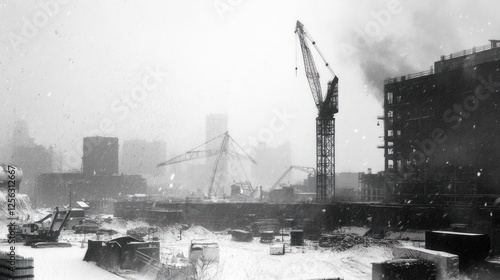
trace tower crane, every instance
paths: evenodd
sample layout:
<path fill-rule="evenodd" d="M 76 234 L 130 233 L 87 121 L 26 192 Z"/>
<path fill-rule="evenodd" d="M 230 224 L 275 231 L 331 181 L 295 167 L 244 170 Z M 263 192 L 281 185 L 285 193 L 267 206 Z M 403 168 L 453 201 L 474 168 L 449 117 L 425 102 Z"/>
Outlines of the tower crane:
<path fill-rule="evenodd" d="M 316 145 L 317 183 L 317 202 L 327 202 L 335 199 L 335 115 L 338 111 L 338 78 L 324 58 L 322 54 L 309 34 L 305 29 L 303 24 L 297 21 L 295 31 L 297 34 L 300 42 L 306 75 L 313 97 L 316 106 L 318 110 L 318 116 L 316 119 Z M 325 63 L 326 66 L 333 76 L 332 80 L 328 82 L 326 97 L 323 98 L 320 81 L 320 77 L 315 65 L 314 60 L 306 40 L 310 41 Z"/>
<path fill-rule="evenodd" d="M 215 185 L 216 176 L 220 170 L 224 158 L 232 158 L 237 160 L 242 165 L 241 160 L 249 160 L 256 165 L 256 161 L 247 154 L 234 140 L 229 134 L 230 133 L 226 132 L 200 145 L 185 153 L 158 164 L 157 167 L 159 167 L 192 160 L 209 157 L 216 156 L 215 163 L 212 170 L 208 192 L 208 196 L 217 195 L 218 189 Z M 204 146 L 208 146 L 209 143 L 214 143 L 222 139 L 219 149 L 206 149 L 200 150 L 200 147 Z M 255 190 L 247 180 L 244 185 L 249 193 L 253 193 Z M 244 153 L 242 155 L 235 150 L 238 148 Z"/>

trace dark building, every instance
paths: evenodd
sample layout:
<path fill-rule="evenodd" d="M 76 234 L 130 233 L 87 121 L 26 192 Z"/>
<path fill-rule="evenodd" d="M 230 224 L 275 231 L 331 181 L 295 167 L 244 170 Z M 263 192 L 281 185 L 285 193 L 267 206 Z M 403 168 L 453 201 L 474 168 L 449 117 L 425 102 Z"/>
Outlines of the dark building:
<path fill-rule="evenodd" d="M 362 201 L 384 201 L 387 194 L 384 184 L 384 180 L 383 171 L 376 174 L 372 174 L 370 168 L 367 174 L 363 172 L 358 173 L 358 178 L 359 200 Z"/>
<path fill-rule="evenodd" d="M 23 182 L 22 187 L 17 186 L 19 192 L 26 194 L 31 198 L 34 193 L 36 179 L 39 174 L 53 172 L 52 167 L 54 151 L 52 147 L 47 148 L 41 145 L 36 144 L 34 138 L 30 136 L 27 120 L 18 120 L 15 125 L 10 143 L 7 148 L 7 152 L 4 156 L 11 165 L 18 166 L 23 170 Z"/>
<path fill-rule="evenodd" d="M 38 175 L 34 202 L 35 207 L 51 207 L 72 204 L 74 207 L 76 201 L 100 201 L 104 199 L 120 199 L 132 194 L 147 192 L 147 181 L 139 175 L 90 176 L 80 173 L 47 173 Z"/>
<path fill-rule="evenodd" d="M 82 168 L 83 174 L 92 176 L 93 175 L 102 175 L 109 176 L 118 174 L 118 158 L 119 154 L 118 149 L 119 149 L 118 138 L 110 137 L 85 137 L 83 140 L 83 151 Z"/>
<path fill-rule="evenodd" d="M 435 62 L 432 70 L 385 80 L 384 92 L 384 121 L 385 181 L 387 189 L 394 194 L 436 194 L 452 196 L 500 193 L 500 93 L 500 49 L 497 41 L 491 39 L 491 44 L 442 57 Z"/>

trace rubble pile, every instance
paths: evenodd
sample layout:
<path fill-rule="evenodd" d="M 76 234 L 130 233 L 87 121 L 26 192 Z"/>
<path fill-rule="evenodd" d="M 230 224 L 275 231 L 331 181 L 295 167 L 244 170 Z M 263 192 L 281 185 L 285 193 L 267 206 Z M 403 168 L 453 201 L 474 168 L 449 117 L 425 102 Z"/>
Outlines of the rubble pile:
<path fill-rule="evenodd" d="M 365 247 L 376 246 L 390 246 L 398 244 L 400 242 L 392 240 L 376 239 L 369 237 L 364 236 L 360 236 L 355 234 L 337 233 L 338 234 L 332 234 L 324 235 L 320 238 L 319 243 L 319 247 L 327 247 L 337 251 L 343 251 L 358 245 Z"/>
<path fill-rule="evenodd" d="M 149 235 L 152 235 L 158 232 L 158 228 L 156 227 L 147 227 L 141 226 L 139 227 L 133 228 L 126 231 L 126 235 L 136 238 L 141 239 L 145 239 L 143 238 Z"/>

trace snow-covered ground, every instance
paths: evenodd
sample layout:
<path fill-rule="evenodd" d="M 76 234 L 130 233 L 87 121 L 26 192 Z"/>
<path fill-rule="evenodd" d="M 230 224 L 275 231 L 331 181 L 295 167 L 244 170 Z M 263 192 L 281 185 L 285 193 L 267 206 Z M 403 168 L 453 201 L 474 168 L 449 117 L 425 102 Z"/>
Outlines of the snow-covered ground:
<path fill-rule="evenodd" d="M 36 249 L 18 244 L 16 247 L 16 254 L 26 257 L 33 257 L 35 267 L 34 272 L 36 280 L 63 279 L 81 280 L 94 279 L 124 279 L 96 266 L 95 264 L 82 261 L 86 251 L 86 248 L 80 248 L 80 246 L 74 246 L 70 248 L 52 248 Z M 9 249 L 7 244 L 0 244 L 0 251 L 8 251 Z"/>
<path fill-rule="evenodd" d="M 218 242 L 220 249 L 220 260 L 218 264 L 211 265 L 210 269 L 215 275 L 215 279 L 310 279 L 342 277 L 346 280 L 371 279 L 371 263 L 392 259 L 392 253 L 390 248 L 377 246 L 371 247 L 355 247 L 342 252 L 337 252 L 324 248 L 317 248 L 310 246 L 304 249 L 293 247 L 283 256 L 270 255 L 270 245 L 260 243 L 257 237 L 251 242 L 234 242 L 229 234 L 215 234 L 199 226 L 195 226 L 182 232 L 182 239 L 179 238 L 179 230 L 173 227 L 160 230 L 157 235 L 161 241 L 161 252 L 163 262 L 170 261 L 179 254 L 188 256 L 188 250 L 191 239 L 210 239 Z M 16 247 L 16 254 L 35 258 L 35 279 L 120 279 L 120 277 L 98 267 L 94 264 L 83 261 L 86 249 L 81 247 L 82 234 L 75 234 L 70 231 L 63 231 L 60 240 L 69 241 L 74 245 L 70 248 L 52 248 L 36 249 L 20 245 Z M 133 222 L 114 219 L 112 223 L 104 225 L 120 232 L 113 237 L 122 236 L 127 230 L 140 226 L 148 226 L 145 222 Z M 126 277 L 130 279 L 148 279 L 143 275 L 126 273 Z M 0 244 L 0 250 L 8 251 L 8 244 Z M 85 239 L 95 239 L 95 234 L 87 234 Z"/>
<path fill-rule="evenodd" d="M 161 242 L 161 256 L 162 262 L 171 262 L 176 260 L 179 254 L 187 257 L 190 243 L 192 239 L 210 239 L 218 242 L 220 250 L 220 259 L 219 263 L 211 265 L 210 270 L 216 277 L 211 279 L 311 279 L 341 277 L 347 280 L 356 280 L 371 279 L 371 263 L 387 260 L 393 257 L 390 247 L 376 246 L 368 247 L 356 246 L 342 252 L 335 252 L 330 249 L 307 246 L 303 248 L 295 247 L 289 248 L 285 255 L 270 255 L 270 245 L 260 243 L 257 237 L 251 242 L 234 242 L 227 233 L 213 233 L 200 226 L 194 226 L 181 232 L 179 227 L 161 228 L 154 236 L 158 237 Z M 59 240 L 71 242 L 74 247 L 68 248 L 43 248 L 37 249 L 16 244 L 16 254 L 26 257 L 34 257 L 36 279 L 48 279 L 52 280 L 63 279 L 124 279 L 91 263 L 83 261 L 86 250 L 86 243 L 82 249 L 82 240 L 96 239 L 96 234 L 75 234 L 70 230 L 62 232 Z M 109 223 L 103 222 L 101 227 L 118 232 L 111 236 L 103 236 L 104 240 L 126 235 L 127 230 L 142 227 L 151 227 L 144 221 L 127 221 L 115 218 Z M 51 209 L 44 209 L 36 211 L 31 210 L 29 201 L 22 197 L 22 203 L 18 209 L 20 218 L 34 220 L 44 217 Z M 7 213 L 0 212 L 0 251 L 9 251 L 10 244 L 6 243 L 7 223 Z M 343 228 L 343 233 L 353 233 L 363 235 L 367 228 Z M 124 273 L 127 279 L 148 279 L 143 273 Z"/>
<path fill-rule="evenodd" d="M 336 252 L 325 249 L 314 249 L 314 247 L 304 248 L 295 247 L 283 255 L 270 255 L 270 245 L 260 243 L 256 237 L 252 242 L 239 242 L 231 240 L 231 236 L 223 235 L 210 239 L 218 241 L 220 248 L 220 264 L 215 264 L 217 273 L 217 279 L 318 279 L 342 277 L 346 280 L 371 279 L 371 263 L 393 258 L 390 248 L 384 247 L 357 247 L 341 252 Z M 176 253 L 181 252 L 186 256 L 189 245 L 189 240 L 184 242 L 176 241 L 164 246 Z"/>

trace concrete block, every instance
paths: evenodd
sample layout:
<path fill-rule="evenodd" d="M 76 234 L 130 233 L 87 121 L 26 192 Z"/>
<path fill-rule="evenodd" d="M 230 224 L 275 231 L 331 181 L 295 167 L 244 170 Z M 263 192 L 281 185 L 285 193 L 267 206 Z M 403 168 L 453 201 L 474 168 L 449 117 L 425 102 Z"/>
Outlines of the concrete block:
<path fill-rule="evenodd" d="M 437 273 L 436 278 L 438 280 L 445 280 L 458 278 L 459 274 L 459 259 L 458 255 L 437 251 L 422 248 L 408 247 L 405 246 L 401 247 L 394 247 L 393 250 L 394 257 L 400 259 L 418 259 L 427 261 L 431 262 L 435 264 Z"/>
<path fill-rule="evenodd" d="M 390 260 L 380 263 L 372 263 L 372 280 L 436 280 L 436 271 L 434 263 L 416 259 L 393 259 L 395 260 Z"/>
<path fill-rule="evenodd" d="M 489 254 L 490 248 L 490 239 L 488 235 L 482 234 L 445 231 L 427 231 L 426 234 L 425 245 L 426 249 L 448 252 L 449 253 L 458 255 L 460 260 L 459 267 L 461 271 L 465 271 L 470 267 L 483 263 Z"/>
<path fill-rule="evenodd" d="M 274 244 L 270 246 L 270 254 L 273 255 L 284 255 L 285 253 L 285 245 L 283 244 Z"/>

